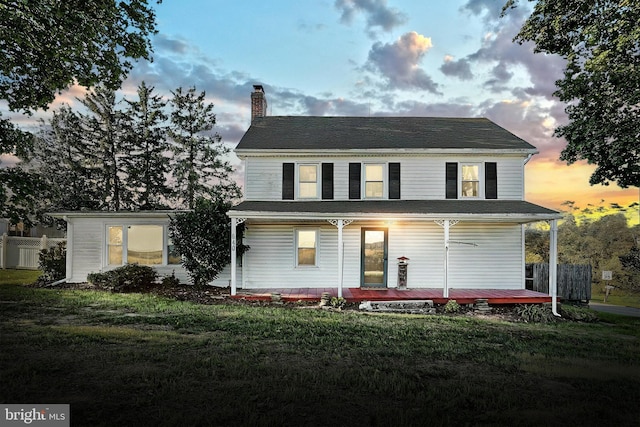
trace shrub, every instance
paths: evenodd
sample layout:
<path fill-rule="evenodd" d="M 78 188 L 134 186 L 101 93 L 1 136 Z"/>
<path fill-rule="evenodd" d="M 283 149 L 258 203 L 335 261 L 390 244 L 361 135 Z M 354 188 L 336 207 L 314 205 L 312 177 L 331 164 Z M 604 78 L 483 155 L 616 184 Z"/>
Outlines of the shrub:
<path fill-rule="evenodd" d="M 163 287 L 176 287 L 180 285 L 180 281 L 179 279 L 175 277 L 175 272 L 174 270 L 170 276 L 164 276 L 162 279 L 161 283 Z"/>
<path fill-rule="evenodd" d="M 450 299 L 445 305 L 443 309 L 445 313 L 457 313 L 461 310 L 461 306 L 458 304 L 456 300 Z"/>
<path fill-rule="evenodd" d="M 50 283 L 62 279 L 66 277 L 66 242 L 60 242 L 53 248 L 41 250 L 39 254 L 39 260 L 38 267 L 43 272 L 36 282 L 43 283 Z"/>
<path fill-rule="evenodd" d="M 590 323 L 599 321 L 598 315 L 591 310 L 587 308 L 570 305 L 563 304 L 560 309 L 560 313 L 564 319 L 576 321 L 588 322 Z"/>
<path fill-rule="evenodd" d="M 113 292 L 137 292 L 151 287 L 156 285 L 156 281 L 158 277 L 156 272 L 152 267 L 135 264 L 127 264 L 123 266 L 103 273 L 93 273 L 88 276 L 88 281 L 97 287 L 109 290 Z"/>
<path fill-rule="evenodd" d="M 525 304 L 516 306 L 515 312 L 522 320 L 526 322 L 530 322 L 543 323 L 552 322 L 556 320 L 556 318 L 553 314 L 550 306 L 543 304 Z"/>

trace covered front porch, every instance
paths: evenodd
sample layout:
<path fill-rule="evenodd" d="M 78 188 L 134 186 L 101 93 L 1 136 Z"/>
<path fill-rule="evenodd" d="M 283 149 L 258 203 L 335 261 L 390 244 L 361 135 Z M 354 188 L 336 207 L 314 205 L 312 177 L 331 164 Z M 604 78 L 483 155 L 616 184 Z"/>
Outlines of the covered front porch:
<path fill-rule="evenodd" d="M 509 290 L 505 289 L 449 289 L 449 298 L 444 298 L 442 289 L 434 288 L 428 288 L 400 290 L 396 288 L 378 289 L 344 288 L 342 297 L 348 302 L 377 301 L 424 300 L 431 300 L 436 304 L 444 304 L 449 300 L 454 300 L 460 304 L 472 304 L 478 299 L 487 299 L 488 303 L 493 305 L 508 304 L 527 304 L 552 302 L 552 297 L 547 294 L 524 289 Z M 333 297 L 338 297 L 338 288 L 279 288 L 257 289 L 241 289 L 231 298 L 259 301 L 270 301 L 273 294 L 280 294 L 281 301 L 290 302 L 302 301 L 307 302 L 319 301 L 323 293 L 328 293 Z"/>

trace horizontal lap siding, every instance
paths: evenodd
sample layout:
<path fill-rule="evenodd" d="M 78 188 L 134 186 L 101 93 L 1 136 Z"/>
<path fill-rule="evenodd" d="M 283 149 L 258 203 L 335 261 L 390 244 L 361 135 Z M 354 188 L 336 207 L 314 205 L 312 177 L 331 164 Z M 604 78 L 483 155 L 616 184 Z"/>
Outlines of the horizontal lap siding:
<path fill-rule="evenodd" d="M 478 224 L 461 222 L 450 228 L 450 240 L 460 242 L 477 244 L 477 247 L 461 244 L 451 243 L 449 253 L 449 288 L 517 289 L 524 288 L 523 277 L 522 234 L 520 225 L 514 224 L 498 224 L 494 223 Z"/>
<path fill-rule="evenodd" d="M 523 199 L 524 192 L 523 171 L 523 157 L 510 157 L 468 156 L 461 157 L 437 155 L 429 156 L 413 156 L 403 157 L 396 156 L 346 157 L 330 157 L 250 158 L 245 159 L 245 200 L 282 200 L 282 162 L 297 163 L 334 163 L 334 200 L 348 200 L 349 163 L 386 163 L 395 162 L 401 164 L 401 196 L 405 200 L 445 199 L 445 166 L 446 162 L 469 163 L 497 162 L 498 199 Z"/>
<path fill-rule="evenodd" d="M 245 176 L 244 195 L 246 200 L 282 200 L 282 162 L 292 162 L 292 160 L 277 159 L 275 158 L 247 158 L 245 161 Z"/>
<path fill-rule="evenodd" d="M 251 247 L 245 254 L 245 288 L 264 288 L 275 287 L 288 288 L 321 287 L 334 286 L 337 282 L 337 239 L 336 228 L 327 223 L 313 223 L 298 226 L 290 225 L 261 225 L 249 224 L 245 233 L 245 243 Z M 319 228 L 319 241 L 316 267 L 299 267 L 295 266 L 294 228 Z"/>
<path fill-rule="evenodd" d="M 114 219 L 76 218 L 73 221 L 73 254 L 72 263 L 73 273 L 70 281 L 74 283 L 87 281 L 88 274 L 101 272 L 113 269 L 119 266 L 106 266 L 106 225 L 138 224 L 145 225 L 166 225 L 166 220 L 125 219 L 121 220 Z M 190 283 L 191 281 L 186 270 L 180 264 L 163 266 L 153 266 L 160 277 L 167 276 L 173 274 L 183 283 Z"/>
<path fill-rule="evenodd" d="M 245 288 L 258 288 L 281 287 L 286 288 L 309 287 L 336 287 L 338 282 L 337 263 L 337 228 L 327 224 L 318 223 L 318 225 L 308 224 L 299 227 L 320 227 L 319 267 L 315 268 L 295 268 L 294 263 L 295 256 L 294 239 L 294 224 L 276 225 L 249 224 L 245 236 L 246 242 L 251 248 L 245 255 L 245 271 L 246 276 Z M 383 222 L 354 222 L 343 229 L 344 254 L 343 283 L 345 288 L 360 288 L 361 272 L 361 231 L 362 227 L 379 228 L 388 228 L 388 287 L 397 287 L 397 257 L 404 256 L 409 258 L 408 286 L 413 288 L 426 287 L 442 287 L 444 274 L 443 232 L 441 227 L 430 221 L 424 222 L 405 223 L 401 222 L 390 224 Z"/>
<path fill-rule="evenodd" d="M 524 167 L 522 158 L 509 158 L 505 159 L 497 159 L 497 166 L 498 199 L 524 200 L 524 183 L 523 181 Z"/>
<path fill-rule="evenodd" d="M 388 287 L 397 287 L 397 258 L 402 256 L 409 257 L 407 271 L 407 287 L 412 288 L 439 288 L 443 286 L 444 279 L 444 255 L 443 232 L 442 228 L 432 221 L 426 222 L 404 223 L 394 223 L 389 226 L 389 256 Z"/>
<path fill-rule="evenodd" d="M 86 282 L 88 274 L 101 271 L 102 265 L 104 242 L 104 223 L 100 220 L 79 218 L 73 220 L 73 273 L 70 281 L 74 283 L 81 282 Z"/>

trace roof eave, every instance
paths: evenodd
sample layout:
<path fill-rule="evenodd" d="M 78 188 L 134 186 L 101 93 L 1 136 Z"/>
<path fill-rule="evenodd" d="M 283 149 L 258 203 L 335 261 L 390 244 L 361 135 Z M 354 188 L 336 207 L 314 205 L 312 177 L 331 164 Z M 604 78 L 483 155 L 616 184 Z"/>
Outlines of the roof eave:
<path fill-rule="evenodd" d="M 307 220 L 316 220 L 320 221 L 334 219 L 357 220 L 398 221 L 406 220 L 421 221 L 450 220 L 481 222 L 525 223 L 560 219 L 562 215 L 555 213 L 546 214 L 536 213 L 503 213 L 495 214 L 455 213 L 390 213 L 360 212 L 327 213 L 319 212 L 287 212 L 265 211 L 248 211 L 230 210 L 227 215 L 232 218 L 258 219 L 284 221 Z"/>
<path fill-rule="evenodd" d="M 328 150 L 323 148 L 313 149 L 236 149 L 235 153 L 241 160 L 247 157 L 316 156 L 324 156 L 328 157 L 333 156 L 374 155 L 453 155 L 481 155 L 504 156 L 510 155 L 525 156 L 540 153 L 536 148 L 507 149 L 475 148 L 423 148 L 419 149 L 411 148 L 381 148 L 359 149 L 350 149 Z"/>

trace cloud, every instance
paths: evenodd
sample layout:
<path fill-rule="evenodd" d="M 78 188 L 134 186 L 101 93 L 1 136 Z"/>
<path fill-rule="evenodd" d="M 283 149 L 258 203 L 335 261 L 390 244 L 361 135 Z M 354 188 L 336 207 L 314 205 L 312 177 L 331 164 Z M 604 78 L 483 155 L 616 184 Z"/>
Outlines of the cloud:
<path fill-rule="evenodd" d="M 430 76 L 418 65 L 426 53 L 432 46 L 431 38 L 425 37 L 414 31 L 402 35 L 398 40 L 389 44 L 375 43 L 370 50 L 365 68 L 371 71 L 378 72 L 386 79 L 389 89 L 423 89 L 435 94 L 441 94 L 438 89 L 438 84 L 434 82 Z"/>
<path fill-rule="evenodd" d="M 358 13 L 366 14 L 366 25 L 370 36 L 374 36 L 376 28 L 388 32 L 399 26 L 407 21 L 407 16 L 396 9 L 388 7 L 386 0 L 336 0 L 334 5 L 341 13 L 341 23 L 350 24 Z"/>
<path fill-rule="evenodd" d="M 444 58 L 444 62 L 440 69 L 445 75 L 450 76 L 457 77 L 462 80 L 472 80 L 474 76 L 471 70 L 470 64 L 468 60 L 464 58 L 457 61 L 454 60 L 452 56 L 448 55 Z"/>

